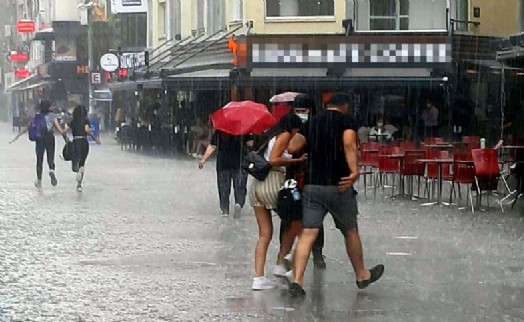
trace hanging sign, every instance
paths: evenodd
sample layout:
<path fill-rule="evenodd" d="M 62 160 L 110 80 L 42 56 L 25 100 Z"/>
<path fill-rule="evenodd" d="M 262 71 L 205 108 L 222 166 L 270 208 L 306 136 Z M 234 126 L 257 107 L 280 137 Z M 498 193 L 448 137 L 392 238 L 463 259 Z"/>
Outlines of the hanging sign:
<path fill-rule="evenodd" d="M 16 25 L 18 34 L 19 33 L 31 33 L 35 32 L 35 22 L 31 20 L 19 20 Z"/>
<path fill-rule="evenodd" d="M 119 66 L 119 60 L 117 56 L 113 54 L 109 53 L 103 55 L 100 60 L 100 65 L 103 70 L 109 72 L 113 72 L 117 70 Z"/>
<path fill-rule="evenodd" d="M 20 69 L 16 69 L 14 73 L 16 78 L 26 78 L 30 76 L 31 74 L 28 69 L 22 68 L 18 68 Z"/>
<path fill-rule="evenodd" d="M 29 54 L 25 52 L 20 52 L 12 51 L 9 55 L 9 60 L 12 62 L 27 62 L 29 59 Z"/>

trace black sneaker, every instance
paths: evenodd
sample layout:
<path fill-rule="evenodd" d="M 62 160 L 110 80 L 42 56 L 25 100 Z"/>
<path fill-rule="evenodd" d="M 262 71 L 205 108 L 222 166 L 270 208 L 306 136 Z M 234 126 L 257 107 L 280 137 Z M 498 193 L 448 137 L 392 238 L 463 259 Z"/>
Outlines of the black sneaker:
<path fill-rule="evenodd" d="M 51 182 L 52 186 L 57 186 L 57 182 L 58 184 L 56 176 L 54 172 L 50 172 L 49 175 L 51 179 Z"/>
<path fill-rule="evenodd" d="M 289 293 L 291 297 L 296 298 L 300 297 L 304 297 L 306 294 L 305 290 L 298 284 L 296 283 L 292 283 L 289 288 Z"/>
<path fill-rule="evenodd" d="M 315 252 L 314 250 L 313 255 L 313 259 L 314 267 L 317 268 L 322 269 L 326 269 L 326 265 L 325 258 L 322 254 L 321 252 Z"/>
<path fill-rule="evenodd" d="M 370 285 L 371 284 L 377 281 L 383 275 L 384 269 L 384 265 L 380 264 L 371 269 L 370 271 L 371 275 L 369 279 L 367 280 L 360 281 L 356 281 L 357 287 L 360 289 L 364 289 Z"/>

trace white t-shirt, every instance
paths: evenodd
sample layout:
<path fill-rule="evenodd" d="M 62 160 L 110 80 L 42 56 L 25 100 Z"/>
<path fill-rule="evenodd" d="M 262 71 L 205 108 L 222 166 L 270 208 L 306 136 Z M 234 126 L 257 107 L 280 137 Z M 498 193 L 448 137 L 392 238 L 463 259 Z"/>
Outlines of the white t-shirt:
<path fill-rule="evenodd" d="M 276 136 L 269 141 L 266 149 L 264 153 L 264 156 L 265 160 L 269 162 L 269 159 L 272 151 L 276 142 Z M 290 154 L 286 151 L 285 150 L 282 156 L 282 157 L 288 159 L 292 159 L 292 155 Z M 285 167 L 281 167 L 282 168 L 285 172 Z"/>

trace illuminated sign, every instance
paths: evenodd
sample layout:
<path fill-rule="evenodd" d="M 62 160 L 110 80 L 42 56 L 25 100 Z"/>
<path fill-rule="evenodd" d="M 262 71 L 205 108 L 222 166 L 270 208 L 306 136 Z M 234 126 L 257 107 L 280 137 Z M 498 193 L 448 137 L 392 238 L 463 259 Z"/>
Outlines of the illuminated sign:
<path fill-rule="evenodd" d="M 29 55 L 28 53 L 12 51 L 9 56 L 9 60 L 12 62 L 27 62 L 29 59 Z"/>
<path fill-rule="evenodd" d="M 35 32 L 35 22 L 31 20 L 19 20 L 16 25 L 18 34 L 19 33 L 31 33 Z"/>
<path fill-rule="evenodd" d="M 16 78 L 26 78 L 30 76 L 31 74 L 28 69 L 22 68 L 18 68 L 20 69 L 16 69 L 14 73 Z"/>

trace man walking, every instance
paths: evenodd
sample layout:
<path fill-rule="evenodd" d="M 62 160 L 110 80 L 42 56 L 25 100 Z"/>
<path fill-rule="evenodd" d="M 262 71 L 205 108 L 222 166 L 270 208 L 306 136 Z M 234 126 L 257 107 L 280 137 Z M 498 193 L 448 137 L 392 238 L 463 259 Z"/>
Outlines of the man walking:
<path fill-rule="evenodd" d="M 217 177 L 217 183 L 219 195 L 220 207 L 223 216 L 229 216 L 231 183 L 233 183 L 235 201 L 234 214 L 234 218 L 238 218 L 245 203 L 247 191 L 247 173 L 241 167 L 245 149 L 243 148 L 246 144 L 242 141 L 245 137 L 231 135 L 220 131 L 216 131 L 207 147 L 205 152 L 199 163 L 199 168 L 202 169 L 208 158 L 218 149 L 216 165 Z"/>
<path fill-rule="evenodd" d="M 346 250 L 356 276 L 356 283 L 359 289 L 365 288 L 382 276 L 384 269 L 384 265 L 378 265 L 369 270 L 364 267 L 363 252 L 357 225 L 357 214 L 358 210 L 355 191 L 353 185 L 358 178 L 357 133 L 357 127 L 353 118 L 348 114 L 349 110 L 350 96 L 344 93 L 334 93 L 329 101 L 327 109 L 311 119 L 304 127 L 300 134 L 296 135 L 288 148 L 288 152 L 293 153 L 305 147 L 308 154 L 308 163 L 305 178 L 305 185 L 303 193 L 303 232 L 299 239 L 294 256 L 294 281 L 288 290 L 293 297 L 304 296 L 305 292 L 302 286 L 304 273 L 314 242 L 323 223 L 324 218 L 328 212 L 332 215 L 337 228 L 344 234 Z"/>

